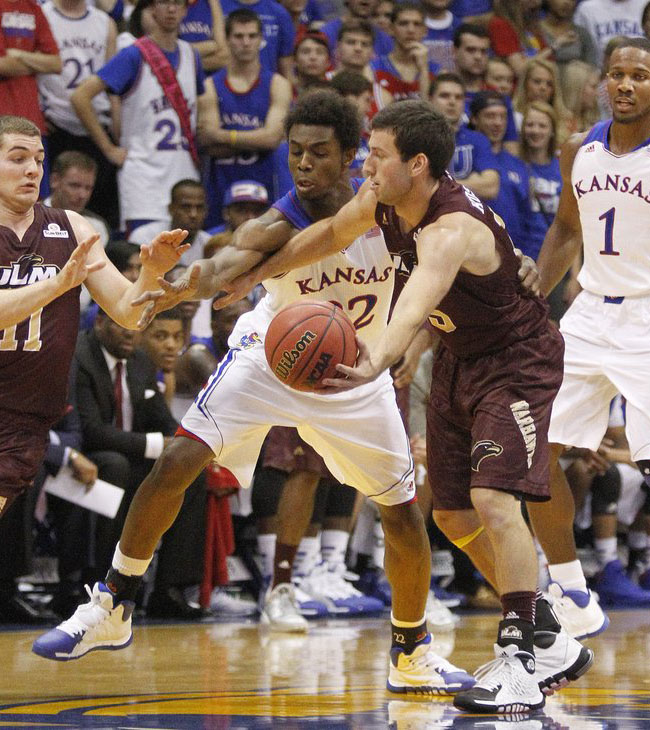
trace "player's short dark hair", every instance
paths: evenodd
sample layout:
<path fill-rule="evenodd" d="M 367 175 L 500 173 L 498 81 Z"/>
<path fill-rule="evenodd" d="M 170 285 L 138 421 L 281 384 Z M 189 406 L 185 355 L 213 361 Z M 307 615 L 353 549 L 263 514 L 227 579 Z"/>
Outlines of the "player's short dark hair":
<path fill-rule="evenodd" d="M 473 35 L 480 38 L 485 38 L 489 39 L 490 37 L 488 30 L 484 27 L 478 24 L 472 23 L 463 23 L 455 30 L 453 37 L 453 44 L 455 48 L 459 48 L 462 42 L 462 36 L 466 34 Z"/>
<path fill-rule="evenodd" d="M 397 19 L 403 12 L 410 11 L 414 11 L 419 13 L 423 19 L 426 17 L 422 5 L 417 3 L 408 1 L 409 2 L 401 2 L 395 3 L 391 15 L 391 23 L 395 23 Z"/>
<path fill-rule="evenodd" d="M 287 139 L 293 125 L 300 124 L 311 126 L 322 126 L 332 128 L 339 143 L 342 151 L 356 150 L 360 141 L 361 127 L 357 109 L 337 92 L 329 89 L 319 89 L 302 95 L 288 114 L 285 121 L 285 132 Z"/>
<path fill-rule="evenodd" d="M 367 36 L 372 40 L 374 40 L 374 33 L 373 28 L 370 22 L 366 20 L 358 18 L 354 18 L 343 22 L 337 35 L 337 41 L 341 41 L 343 37 L 346 33 L 359 33 Z"/>
<path fill-rule="evenodd" d="M 96 161 L 88 155 L 82 152 L 74 150 L 68 150 L 59 154 L 55 159 L 52 165 L 52 174 L 64 175 L 70 169 L 74 167 L 91 173 L 97 174 L 98 166 Z"/>
<path fill-rule="evenodd" d="M 24 117 L 12 115 L 0 115 L 0 145 L 2 145 L 4 134 L 21 134 L 27 136 L 41 137 L 40 129 L 32 122 Z"/>
<path fill-rule="evenodd" d="M 127 29 L 135 38 L 139 38 L 146 34 L 142 24 L 142 19 L 143 11 L 154 4 L 154 0 L 138 0 L 129 18 L 128 22 Z"/>
<path fill-rule="evenodd" d="M 114 264 L 118 271 L 122 273 L 128 268 L 130 257 L 134 254 L 139 254 L 140 248 L 137 244 L 121 240 L 114 240 L 109 242 L 106 248 L 106 254 L 109 260 Z"/>
<path fill-rule="evenodd" d="M 203 186 L 201 182 L 194 179 L 187 178 L 179 181 L 172 186 L 170 193 L 170 200 L 173 202 L 177 193 L 181 188 L 186 187 L 192 187 L 199 188 L 204 191 Z"/>
<path fill-rule="evenodd" d="M 432 83 L 430 91 L 430 95 L 434 94 L 442 83 L 454 83 L 462 87 L 463 91 L 465 90 L 465 85 L 460 75 L 453 72 L 445 72 L 438 74 Z"/>
<path fill-rule="evenodd" d="M 343 96 L 351 95 L 357 97 L 367 91 L 372 91 L 372 83 L 363 74 L 349 70 L 344 70 L 335 74 L 330 81 L 330 86 Z"/>
<path fill-rule="evenodd" d="M 179 307 L 173 307 L 173 308 L 159 312 L 155 316 L 150 324 L 157 320 L 183 320 L 184 318 Z"/>
<path fill-rule="evenodd" d="M 628 47 L 636 48 L 645 52 L 650 53 L 650 39 L 643 37 L 629 37 L 625 36 L 620 38 L 612 52 Z"/>
<path fill-rule="evenodd" d="M 392 103 L 377 113 L 371 123 L 372 130 L 386 130 L 393 133 L 395 145 L 404 162 L 421 153 L 428 158 L 431 178 L 437 179 L 443 176 L 454 153 L 455 135 L 451 127 L 442 115 L 437 112 L 430 103 L 421 100 L 409 99 Z"/>
<path fill-rule="evenodd" d="M 227 15 L 225 22 L 225 34 L 227 38 L 231 34 L 234 24 L 240 24 L 255 23 L 260 33 L 262 32 L 262 22 L 260 17 L 253 11 L 247 8 L 238 8 Z"/>

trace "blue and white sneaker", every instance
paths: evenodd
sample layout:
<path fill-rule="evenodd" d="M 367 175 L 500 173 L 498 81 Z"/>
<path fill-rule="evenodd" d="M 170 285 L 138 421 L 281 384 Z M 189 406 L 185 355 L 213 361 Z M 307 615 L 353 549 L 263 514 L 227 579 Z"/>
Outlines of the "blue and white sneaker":
<path fill-rule="evenodd" d="M 94 584 L 92 591 L 86 584 L 86 590 L 90 598 L 89 602 L 79 606 L 71 618 L 37 638 L 32 647 L 33 652 L 47 659 L 63 661 L 79 658 L 90 651 L 98 649 L 115 650 L 127 647 L 132 641 L 131 619 L 134 606 L 133 601 L 123 601 L 115 604 L 115 596 L 102 581 Z"/>
<path fill-rule="evenodd" d="M 409 655 L 397 647 L 390 650 L 389 676 L 387 682 L 387 689 L 392 692 L 406 694 L 424 694 L 449 695 L 472 688 L 477 681 L 473 676 L 461 669 L 456 667 L 435 653 L 432 648 L 431 635 L 429 634 Z"/>
<path fill-rule="evenodd" d="M 383 603 L 385 608 L 391 606 L 392 602 L 392 593 L 390 585 L 384 573 L 376 569 L 369 569 L 360 576 L 359 580 L 355 582 L 355 587 L 365 595 L 379 599 Z"/>
<path fill-rule="evenodd" d="M 606 630 L 609 625 L 609 619 L 600 606 L 593 592 L 589 590 L 585 591 L 575 590 L 565 590 L 556 581 L 549 584 L 548 592 L 551 598 L 551 604 L 559 622 L 570 636 L 578 640 L 596 635 Z"/>
<path fill-rule="evenodd" d="M 316 600 L 325 604 L 329 613 L 333 615 L 341 615 L 354 616 L 382 612 L 384 608 L 383 602 L 376 598 L 365 595 L 344 578 L 345 567 L 331 569 L 324 560 L 313 569 L 301 582 L 301 588 Z"/>
<path fill-rule="evenodd" d="M 619 560 L 614 560 L 607 563 L 594 579 L 593 585 L 599 596 L 602 604 L 614 607 L 638 607 L 650 605 L 650 592 L 634 582 L 627 576 Z"/>

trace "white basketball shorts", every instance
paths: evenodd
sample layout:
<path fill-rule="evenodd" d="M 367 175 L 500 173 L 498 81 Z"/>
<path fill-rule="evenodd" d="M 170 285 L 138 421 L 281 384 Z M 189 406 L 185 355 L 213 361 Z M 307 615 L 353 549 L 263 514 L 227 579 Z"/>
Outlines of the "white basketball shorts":
<path fill-rule="evenodd" d="M 626 398 L 626 433 L 633 460 L 650 459 L 650 297 L 625 298 L 618 303 L 607 302 L 603 297 L 583 290 L 561 320 L 560 328 L 565 340 L 564 379 L 553 405 L 548 442 L 597 450 L 608 425 L 610 401 L 619 392 Z"/>
<path fill-rule="evenodd" d="M 394 505 L 410 501 L 415 495 L 413 466 L 408 439 L 397 406 L 391 379 L 386 371 L 375 381 L 342 394 L 324 395 L 295 391 L 281 383 L 267 365 L 263 345 L 257 344 L 247 349 L 230 349 L 181 421 L 183 428 L 206 443 L 214 452 L 218 463 L 232 472 L 242 486 L 249 487 L 264 438 L 273 425 L 296 427 L 301 437 L 321 455 L 333 475 L 343 483 L 354 487 L 379 504 Z"/>

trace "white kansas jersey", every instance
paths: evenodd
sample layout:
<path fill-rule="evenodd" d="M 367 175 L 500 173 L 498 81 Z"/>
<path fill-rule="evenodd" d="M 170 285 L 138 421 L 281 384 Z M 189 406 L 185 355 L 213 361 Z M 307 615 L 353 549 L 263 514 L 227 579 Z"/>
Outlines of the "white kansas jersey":
<path fill-rule="evenodd" d="M 37 76 L 41 107 L 46 118 L 58 127 L 76 136 L 87 136 L 87 131 L 78 118 L 69 100 L 73 92 L 85 79 L 94 74 L 106 63 L 107 42 L 110 22 L 109 16 L 103 11 L 91 6 L 87 7 L 85 14 L 79 18 L 72 18 L 62 14 L 51 2 L 46 2 L 42 8 L 58 45 L 63 67 L 61 74 L 41 74 Z M 110 107 L 107 94 L 103 91 L 93 99 L 92 104 L 101 124 L 107 127 L 110 121 Z"/>
<path fill-rule="evenodd" d="M 246 343 L 253 332 L 263 341 L 271 319 L 282 309 L 290 304 L 301 301 L 328 301 L 338 303 L 353 323 L 361 339 L 372 348 L 386 328 L 394 284 L 394 267 L 380 229 L 375 227 L 358 238 L 345 250 L 314 264 L 299 268 L 278 277 L 262 282 L 268 293 L 259 301 L 254 310 L 243 315 L 238 321 L 229 340 L 230 347 L 239 347 Z"/>
<path fill-rule="evenodd" d="M 597 123 L 587 135 L 574 160 L 571 179 L 580 214 L 584 249 L 584 263 L 577 279 L 584 289 L 597 295 L 614 297 L 650 295 L 650 169 L 650 139 L 634 150 L 624 155 L 615 155 L 609 148 L 608 135 L 612 120 Z"/>
<path fill-rule="evenodd" d="M 118 172 L 118 182 L 122 222 L 131 219 L 163 220 L 168 218 L 169 193 L 175 183 L 186 178 L 198 180 L 198 173 L 192 159 L 187 141 L 181 132 L 180 121 L 148 63 L 143 59 L 138 77 L 131 88 L 121 98 L 121 129 L 120 146 L 127 150 L 127 159 Z M 192 45 L 178 39 L 179 59 L 176 76 L 190 112 L 191 129 L 196 130 L 197 116 L 197 81 L 196 58 Z"/>

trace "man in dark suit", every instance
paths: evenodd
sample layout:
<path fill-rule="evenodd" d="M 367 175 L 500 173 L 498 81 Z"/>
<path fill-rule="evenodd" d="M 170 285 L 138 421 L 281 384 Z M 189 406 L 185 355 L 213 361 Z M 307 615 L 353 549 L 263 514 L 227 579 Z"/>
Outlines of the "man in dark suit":
<path fill-rule="evenodd" d="M 101 572 L 110 566 L 114 547 L 119 536 L 129 504 L 138 485 L 147 474 L 166 443 L 178 427 L 157 385 L 154 365 L 144 352 L 137 349 L 139 333 L 120 327 L 100 310 L 92 330 L 80 334 L 75 355 L 77 368 L 77 401 L 82 430 L 84 452 L 98 466 L 100 478 L 125 489 L 125 494 L 115 519 L 92 515 L 94 544 L 92 548 L 93 570 Z M 163 586 L 158 579 L 148 605 L 150 614 L 162 617 L 197 618 L 202 612 L 184 602 L 179 586 L 201 581 L 204 519 L 199 519 L 184 536 L 173 532 L 163 542 L 159 572 L 164 574 Z M 192 515 L 204 514 L 205 488 L 201 479 L 185 502 L 183 510 L 190 509 Z M 171 549 L 170 541 L 174 541 L 179 549 Z M 190 550 L 182 543 L 190 543 Z"/>

